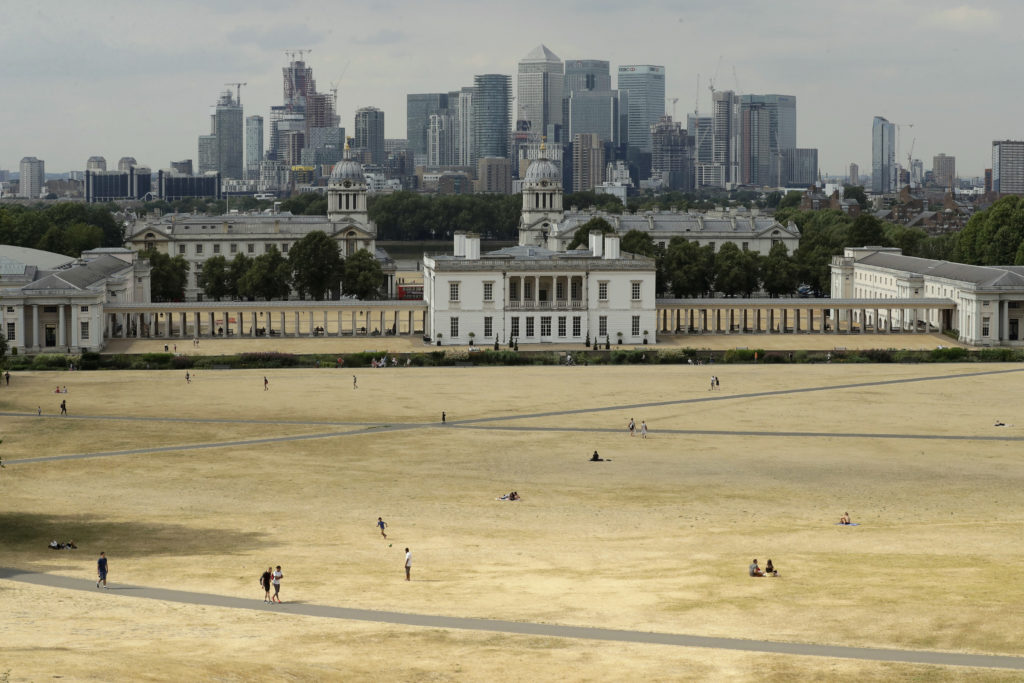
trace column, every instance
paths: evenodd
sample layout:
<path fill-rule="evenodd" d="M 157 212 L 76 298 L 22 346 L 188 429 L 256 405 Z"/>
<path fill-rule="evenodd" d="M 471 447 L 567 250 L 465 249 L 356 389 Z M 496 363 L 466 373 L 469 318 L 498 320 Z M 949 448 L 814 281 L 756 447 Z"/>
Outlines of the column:
<path fill-rule="evenodd" d="M 294 321 L 295 323 L 293 336 L 299 337 L 301 329 L 300 328 L 300 321 L 299 312 L 295 310 L 294 315 Z"/>
<path fill-rule="evenodd" d="M 80 332 L 79 317 L 79 310 L 80 306 L 76 304 L 71 304 L 71 332 L 68 344 L 71 347 L 79 347 L 80 343 L 79 332 Z"/>
<path fill-rule="evenodd" d="M 313 311 L 308 311 L 309 319 L 309 333 L 312 337 L 314 333 L 314 316 Z"/>
<path fill-rule="evenodd" d="M 1003 301 L 999 302 L 1000 307 L 999 328 L 999 338 L 1001 342 L 1009 341 L 1009 303 L 1008 299 Z"/>
<path fill-rule="evenodd" d="M 67 340 L 65 322 L 65 305 L 62 304 L 57 306 L 58 312 L 58 347 L 64 347 L 67 345 Z"/>
<path fill-rule="evenodd" d="M 19 353 L 24 353 L 27 337 L 25 327 L 25 305 L 24 303 L 18 306 L 18 316 L 15 341 L 15 346 L 19 349 Z"/>

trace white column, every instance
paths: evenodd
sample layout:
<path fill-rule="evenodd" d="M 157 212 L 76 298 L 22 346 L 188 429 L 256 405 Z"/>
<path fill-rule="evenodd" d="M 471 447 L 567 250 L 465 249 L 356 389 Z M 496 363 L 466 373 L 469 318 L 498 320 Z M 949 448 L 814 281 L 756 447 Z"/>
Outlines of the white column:
<path fill-rule="evenodd" d="M 79 333 L 80 329 L 79 322 L 79 305 L 73 303 L 71 306 L 71 331 L 69 345 L 72 347 L 76 347 L 80 346 L 80 342 Z"/>
<path fill-rule="evenodd" d="M 67 345 L 67 339 L 65 321 L 65 305 L 62 304 L 57 306 L 58 314 L 58 347 L 64 347 Z"/>
<path fill-rule="evenodd" d="M 17 323 L 14 344 L 19 350 L 19 353 L 24 353 L 25 342 L 27 338 L 25 332 L 25 303 L 19 305 L 17 311 Z"/>

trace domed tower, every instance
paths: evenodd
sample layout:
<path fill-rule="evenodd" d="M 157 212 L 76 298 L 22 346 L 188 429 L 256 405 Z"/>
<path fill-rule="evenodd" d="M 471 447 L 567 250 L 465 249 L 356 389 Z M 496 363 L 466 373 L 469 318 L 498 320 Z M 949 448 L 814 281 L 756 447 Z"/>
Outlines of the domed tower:
<path fill-rule="evenodd" d="M 545 157 L 545 146 L 542 142 L 540 149 L 540 157 L 532 162 L 526 172 L 522 186 L 523 205 L 519 229 L 519 245 L 524 246 L 548 246 L 548 237 L 557 233 L 557 227 L 563 218 L 561 172 L 558 165 Z"/>
<path fill-rule="evenodd" d="M 376 233 L 375 225 L 368 219 L 367 204 L 367 184 L 362 166 L 359 162 L 349 158 L 348 147 L 346 146 L 345 158 L 336 164 L 329 178 L 327 192 L 328 205 L 327 216 L 342 247 L 343 256 L 347 257 L 364 247 L 374 253 Z"/>

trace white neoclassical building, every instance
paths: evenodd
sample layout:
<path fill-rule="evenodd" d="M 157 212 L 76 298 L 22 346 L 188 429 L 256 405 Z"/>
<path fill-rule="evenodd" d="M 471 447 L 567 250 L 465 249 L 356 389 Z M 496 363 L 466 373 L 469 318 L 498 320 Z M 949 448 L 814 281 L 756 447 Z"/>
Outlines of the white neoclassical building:
<path fill-rule="evenodd" d="M 104 328 L 109 321 L 103 312 L 107 304 L 129 304 L 150 301 L 150 265 L 132 250 L 120 248 L 103 248 L 85 252 L 77 259 L 38 250 L 2 245 L 0 249 L 0 303 L 3 331 L 11 348 L 20 353 L 101 351 L 111 331 Z"/>
<path fill-rule="evenodd" d="M 845 249 L 843 256 L 834 256 L 831 268 L 831 294 L 833 298 L 879 301 L 877 307 L 864 306 L 862 313 L 855 313 L 855 321 L 864 325 L 899 330 L 909 330 L 926 322 L 910 318 L 906 309 L 885 309 L 885 300 L 947 300 L 954 305 L 945 310 L 932 310 L 927 313 L 927 323 L 935 328 L 957 330 L 959 342 L 977 346 L 1022 345 L 1024 337 L 1024 266 L 980 266 L 906 256 L 898 248 L 863 247 Z"/>
<path fill-rule="evenodd" d="M 584 342 L 654 343 L 657 324 L 655 262 L 651 258 L 620 252 L 619 235 L 591 234 L 587 248 L 567 251 L 552 239 L 562 212 L 562 190 L 557 166 L 543 157 L 530 164 L 523 182 L 523 208 L 518 245 L 481 255 L 479 235 L 456 233 L 453 254 L 423 256 L 424 299 L 427 306 L 428 336 L 444 345 L 509 343 Z"/>
<path fill-rule="evenodd" d="M 134 226 L 128 239 L 129 245 L 139 253 L 150 248 L 173 256 L 182 255 L 191 266 L 184 297 L 192 301 L 203 301 L 203 292 L 197 281 L 203 264 L 209 257 L 222 256 L 229 261 L 239 254 L 255 257 L 267 252 L 273 247 L 287 257 L 291 246 L 311 232 L 320 230 L 338 242 L 342 256 L 346 258 L 362 249 L 366 249 L 378 259 L 385 275 L 388 296 L 395 297 L 395 264 L 385 251 L 376 248 L 377 226 L 368 218 L 367 201 L 367 182 L 361 163 L 347 158 L 334 166 L 327 188 L 328 211 L 326 216 L 296 216 L 289 212 L 244 214 L 236 213 L 219 216 L 192 214 L 171 214 L 142 221 Z"/>

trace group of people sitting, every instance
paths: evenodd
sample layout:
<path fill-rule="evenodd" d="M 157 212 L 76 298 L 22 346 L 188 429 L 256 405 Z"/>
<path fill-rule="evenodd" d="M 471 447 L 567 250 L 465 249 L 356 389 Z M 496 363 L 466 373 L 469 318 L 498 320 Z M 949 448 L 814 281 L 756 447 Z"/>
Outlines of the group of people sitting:
<path fill-rule="evenodd" d="M 68 390 L 66 386 L 61 387 L 63 386 L 58 385 L 55 389 L 54 393 L 60 394 L 64 394 L 68 393 Z"/>
<path fill-rule="evenodd" d="M 54 550 L 76 550 L 77 546 L 72 539 L 67 542 L 65 543 L 60 543 L 56 540 L 52 540 L 49 544 L 49 549 Z"/>
<path fill-rule="evenodd" d="M 375 359 L 371 359 L 371 368 L 379 368 L 388 367 L 389 364 L 387 356 L 383 356 L 380 360 Z M 397 357 L 393 356 L 390 359 L 390 363 L 391 367 L 398 367 L 399 363 Z M 405 364 L 407 367 L 411 365 L 411 358 L 407 358 Z"/>
<path fill-rule="evenodd" d="M 521 499 L 520 495 L 516 491 L 512 491 L 508 494 L 502 495 L 498 500 L 504 500 L 515 501 Z"/>
<path fill-rule="evenodd" d="M 766 566 L 762 570 L 758 565 L 758 561 L 755 557 L 749 567 L 749 576 L 753 577 L 774 576 L 778 576 L 778 572 L 774 566 L 771 559 L 768 559 Z"/>

